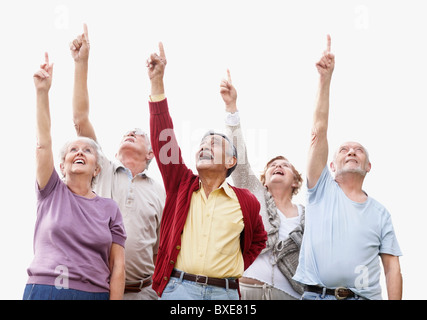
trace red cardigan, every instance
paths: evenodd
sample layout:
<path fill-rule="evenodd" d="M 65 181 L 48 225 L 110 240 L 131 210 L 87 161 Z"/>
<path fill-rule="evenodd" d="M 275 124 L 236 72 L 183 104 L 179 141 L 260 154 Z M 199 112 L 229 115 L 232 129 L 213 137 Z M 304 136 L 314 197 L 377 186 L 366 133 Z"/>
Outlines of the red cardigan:
<path fill-rule="evenodd" d="M 193 191 L 199 190 L 199 176 L 194 174 L 183 162 L 180 149 L 173 131 L 173 123 L 169 113 L 167 99 L 157 102 L 149 102 L 150 112 L 150 134 L 153 151 L 162 176 L 166 192 L 166 201 L 160 228 L 160 242 L 156 265 L 153 276 L 153 288 L 160 297 L 168 282 L 181 248 L 181 236 L 187 217 Z M 248 190 L 231 186 L 235 192 L 242 210 L 244 225 L 240 241 L 245 270 L 249 267 L 266 245 L 267 235 L 265 231 L 261 216 L 259 215 L 260 205 L 255 196 Z"/>

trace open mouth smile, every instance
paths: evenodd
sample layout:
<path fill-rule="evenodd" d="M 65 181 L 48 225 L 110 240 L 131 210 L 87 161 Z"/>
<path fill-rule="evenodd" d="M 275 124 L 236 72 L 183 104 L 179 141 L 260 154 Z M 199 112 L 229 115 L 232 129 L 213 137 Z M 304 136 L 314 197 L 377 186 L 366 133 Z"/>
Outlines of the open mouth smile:
<path fill-rule="evenodd" d="M 214 158 L 212 154 L 208 151 L 201 151 L 199 154 L 199 160 L 213 160 Z"/>
<path fill-rule="evenodd" d="M 128 142 L 135 143 L 135 138 L 130 136 L 131 137 L 127 137 L 124 141 L 124 142 Z"/>
<path fill-rule="evenodd" d="M 358 161 L 355 159 L 348 159 L 348 161 L 347 159 L 345 163 L 353 162 L 357 164 L 358 164 Z"/>
<path fill-rule="evenodd" d="M 279 170 L 275 171 L 274 170 L 273 175 L 280 175 L 284 176 L 284 172 Z"/>
<path fill-rule="evenodd" d="M 78 164 L 85 165 L 85 161 L 84 160 L 79 158 L 80 159 L 75 159 L 73 162 L 73 164 Z"/>

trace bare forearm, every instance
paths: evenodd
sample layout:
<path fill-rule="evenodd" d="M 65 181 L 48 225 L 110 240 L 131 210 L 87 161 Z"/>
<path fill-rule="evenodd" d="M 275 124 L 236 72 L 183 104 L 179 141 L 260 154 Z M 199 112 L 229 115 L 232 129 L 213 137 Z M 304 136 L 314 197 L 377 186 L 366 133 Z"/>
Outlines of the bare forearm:
<path fill-rule="evenodd" d="M 73 113 L 74 121 L 79 120 L 82 118 L 87 118 L 89 113 L 89 98 L 87 82 L 88 76 L 88 62 L 83 62 L 75 63 L 74 85 L 73 98 Z"/>
<path fill-rule="evenodd" d="M 124 267 L 119 270 L 114 269 L 110 279 L 110 300 L 122 300 L 123 298 L 124 291 L 125 285 L 125 274 Z"/>
<path fill-rule="evenodd" d="M 165 93 L 164 86 L 164 84 L 163 79 L 152 79 L 151 82 L 151 96 L 153 96 L 163 94 Z"/>
<path fill-rule="evenodd" d="M 49 107 L 49 99 L 47 91 L 37 91 L 36 127 L 37 140 L 36 157 L 36 177 L 38 185 L 41 189 L 45 187 L 52 173 L 54 165 L 53 162 L 52 146 L 51 131 L 51 123 Z"/>
<path fill-rule="evenodd" d="M 331 80 L 326 80 L 320 79 L 319 82 L 317 97 L 316 101 L 316 105 L 313 118 L 313 126 L 318 133 L 326 134 L 328 128 L 329 108 L 330 90 L 330 86 Z"/>
<path fill-rule="evenodd" d="M 386 276 L 386 280 L 388 299 L 391 300 L 401 300 L 402 298 L 403 284 L 402 274 L 401 276 L 400 270 L 394 270 L 389 272 Z"/>
<path fill-rule="evenodd" d="M 88 78 L 88 61 L 87 60 L 83 61 L 75 62 L 74 90 L 73 93 L 73 120 L 75 125 L 76 133 L 80 136 L 88 137 L 96 141 L 96 137 L 94 129 L 89 119 L 89 107 Z"/>
<path fill-rule="evenodd" d="M 49 148 L 51 145 L 51 123 L 49 105 L 49 95 L 47 91 L 37 91 L 37 103 L 36 120 L 37 140 L 39 148 Z"/>
<path fill-rule="evenodd" d="M 237 106 L 235 101 L 227 104 L 226 102 L 225 107 L 226 112 L 234 113 L 238 111 Z"/>
<path fill-rule="evenodd" d="M 117 244 L 113 243 L 111 248 L 110 259 L 110 267 L 109 265 L 111 275 L 110 278 L 110 300 L 119 300 L 123 299 L 124 290 L 125 286 L 125 257 L 124 248 Z"/>
<path fill-rule="evenodd" d="M 311 188 L 315 186 L 327 162 L 329 149 L 327 137 L 329 110 L 329 101 L 330 81 L 325 81 L 321 79 L 319 82 L 316 105 L 313 117 L 313 123 L 311 135 L 311 141 L 308 158 L 307 176 L 308 184 L 308 188 Z"/>

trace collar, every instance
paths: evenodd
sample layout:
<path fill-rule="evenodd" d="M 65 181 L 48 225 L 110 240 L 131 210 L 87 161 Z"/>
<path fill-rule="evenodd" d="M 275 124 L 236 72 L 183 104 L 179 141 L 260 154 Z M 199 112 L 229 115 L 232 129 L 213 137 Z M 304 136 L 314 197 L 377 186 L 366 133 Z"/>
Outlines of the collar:
<path fill-rule="evenodd" d="M 212 191 L 223 189 L 226 195 L 231 198 L 234 199 L 236 198 L 234 191 L 226 181 L 225 179 L 224 182 L 216 189 Z M 197 190 L 202 190 L 203 188 L 202 182 L 199 177 L 199 189 Z"/>
<path fill-rule="evenodd" d="M 115 171 L 116 173 L 119 169 L 122 170 L 126 171 L 128 174 L 132 175 L 129 169 L 122 164 L 119 160 L 115 160 L 113 164 L 114 173 Z M 139 176 L 143 178 L 147 178 L 147 169 L 146 169 L 142 172 L 137 174 L 136 176 Z"/>

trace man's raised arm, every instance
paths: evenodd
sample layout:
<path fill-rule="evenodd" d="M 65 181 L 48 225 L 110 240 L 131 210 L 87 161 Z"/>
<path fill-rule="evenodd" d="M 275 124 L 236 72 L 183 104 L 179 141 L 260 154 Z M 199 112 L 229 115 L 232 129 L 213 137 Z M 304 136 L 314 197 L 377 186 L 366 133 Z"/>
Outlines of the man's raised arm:
<path fill-rule="evenodd" d="M 94 129 L 89 119 L 89 98 L 87 81 L 88 77 L 88 64 L 90 45 L 87 25 L 84 23 L 84 33 L 80 35 L 70 43 L 71 54 L 75 62 L 74 88 L 73 95 L 73 119 L 78 136 L 84 136 L 96 140 L 96 137 Z"/>
<path fill-rule="evenodd" d="M 165 96 L 164 84 L 163 80 L 165 69 L 167 62 L 163 45 L 160 41 L 159 46 L 159 54 L 155 53 L 151 54 L 147 62 L 147 70 L 151 85 L 151 92 L 149 105 L 150 113 L 150 135 L 152 147 L 157 163 L 163 179 L 165 188 L 167 193 L 175 191 L 179 186 L 185 171 L 189 170 L 182 161 L 181 153 L 173 128 L 173 123 Z"/>
<path fill-rule="evenodd" d="M 311 141 L 308 158 L 307 177 L 307 184 L 308 188 L 313 188 L 316 184 L 327 162 L 328 156 L 328 144 L 327 135 L 329 111 L 329 101 L 330 85 L 335 63 L 335 58 L 331 52 L 331 38 L 328 34 L 327 39 L 327 48 L 324 52 L 322 58 L 316 63 L 316 67 L 319 73 L 319 84 L 316 107 L 314 111 L 311 137 Z"/>

